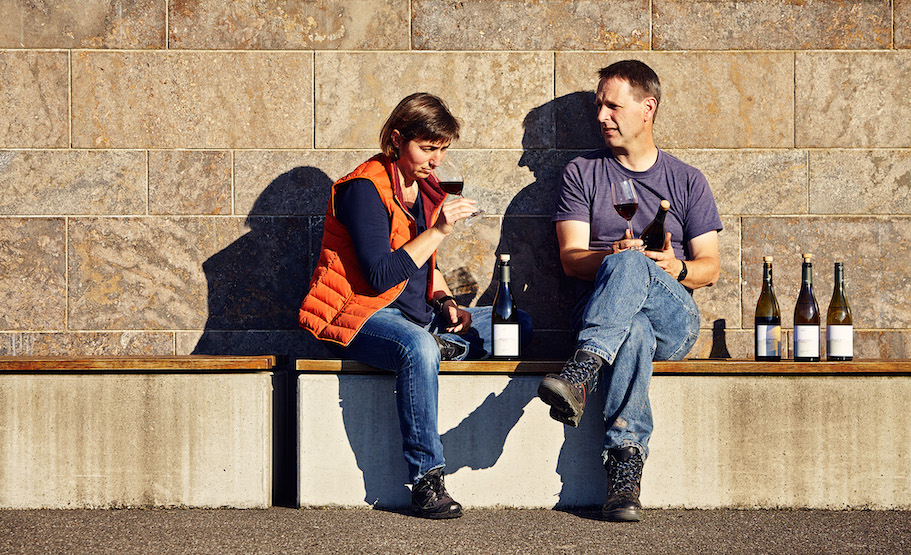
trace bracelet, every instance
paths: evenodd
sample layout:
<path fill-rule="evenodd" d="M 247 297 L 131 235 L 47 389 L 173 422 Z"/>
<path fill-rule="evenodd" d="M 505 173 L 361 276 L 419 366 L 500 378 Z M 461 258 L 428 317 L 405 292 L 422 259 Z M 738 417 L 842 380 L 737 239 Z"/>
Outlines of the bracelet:
<path fill-rule="evenodd" d="M 446 295 L 434 301 L 435 312 L 439 314 L 442 311 L 444 303 L 450 300 L 458 304 L 455 298 L 450 295 Z"/>

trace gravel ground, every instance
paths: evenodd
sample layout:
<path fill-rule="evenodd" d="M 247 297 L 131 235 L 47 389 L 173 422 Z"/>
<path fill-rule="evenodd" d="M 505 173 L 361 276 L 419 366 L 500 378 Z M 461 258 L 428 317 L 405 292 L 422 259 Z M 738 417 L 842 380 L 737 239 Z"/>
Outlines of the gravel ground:
<path fill-rule="evenodd" d="M 264 510 L 132 509 L 114 510 L 0 510 L 0 553 L 533 553 L 612 553 L 616 552 L 673 553 L 911 553 L 911 511 L 729 510 L 649 510 L 640 523 L 606 523 L 598 520 L 599 511 L 521 510 L 468 510 L 463 518 L 451 521 L 426 521 L 396 511 L 275 508 Z"/>

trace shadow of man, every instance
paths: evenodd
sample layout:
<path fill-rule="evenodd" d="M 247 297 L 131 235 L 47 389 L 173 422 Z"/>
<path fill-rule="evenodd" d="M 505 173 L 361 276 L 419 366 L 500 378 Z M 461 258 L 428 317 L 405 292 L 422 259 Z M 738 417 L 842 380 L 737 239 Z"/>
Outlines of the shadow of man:
<path fill-rule="evenodd" d="M 273 374 L 273 500 L 276 505 L 293 505 L 296 501 L 296 428 L 294 420 L 296 401 L 291 361 L 297 358 L 326 356 L 325 349 L 297 326 L 297 311 L 313 269 L 312 238 L 322 219 L 309 214 L 299 199 L 312 197 L 328 190 L 331 179 L 318 168 L 298 167 L 277 177 L 260 193 L 244 222 L 249 231 L 202 263 L 208 286 L 208 316 L 204 330 L 192 354 L 276 355 L 278 364 Z"/>
<path fill-rule="evenodd" d="M 594 92 L 579 91 L 559 97 L 531 110 L 524 120 L 523 152 L 518 165 L 529 168 L 536 180 L 516 195 L 505 213 L 498 252 L 518 253 L 516 266 L 520 267 L 512 273 L 524 281 L 515 289 L 536 291 L 529 299 L 535 320 L 539 347 L 533 355 L 538 359 L 565 360 L 572 351 L 574 339 L 569 329 L 571 313 L 577 298 L 575 283 L 565 276 L 559 257 L 559 250 L 554 226 L 550 220 L 562 182 L 562 173 L 568 162 L 582 153 L 604 147 L 596 117 Z M 564 427 L 564 442 L 559 453 L 556 469 L 562 485 L 556 506 L 561 508 L 591 505 L 603 492 L 604 474 L 600 464 L 600 441 L 593 429 L 604 428 L 591 422 L 600 413 L 598 409 L 601 396 L 599 392 L 588 403 L 589 425 L 576 428 Z M 563 426 L 554 421 L 553 426 Z"/>

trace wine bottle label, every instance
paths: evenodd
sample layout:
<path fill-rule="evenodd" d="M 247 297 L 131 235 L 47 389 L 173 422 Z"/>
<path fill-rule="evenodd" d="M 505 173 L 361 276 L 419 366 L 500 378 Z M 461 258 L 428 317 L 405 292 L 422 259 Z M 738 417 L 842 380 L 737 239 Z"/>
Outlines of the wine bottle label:
<path fill-rule="evenodd" d="M 519 325 L 515 323 L 493 324 L 493 356 L 504 357 L 515 357 L 519 356 Z"/>
<path fill-rule="evenodd" d="M 829 325 L 826 329 L 826 348 L 827 356 L 846 357 L 853 357 L 853 325 Z"/>
<path fill-rule="evenodd" d="M 756 356 L 763 357 L 768 357 L 781 356 L 781 325 L 763 325 L 761 324 L 756 326 L 756 341 L 755 350 Z"/>
<path fill-rule="evenodd" d="M 794 357 L 819 357 L 820 353 L 820 329 L 818 325 L 795 325 L 794 330 Z"/>

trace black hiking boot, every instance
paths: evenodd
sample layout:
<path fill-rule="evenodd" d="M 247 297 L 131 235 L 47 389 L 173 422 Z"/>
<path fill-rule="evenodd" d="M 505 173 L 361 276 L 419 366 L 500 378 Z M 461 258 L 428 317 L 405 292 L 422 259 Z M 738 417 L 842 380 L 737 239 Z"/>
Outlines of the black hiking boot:
<path fill-rule="evenodd" d="M 605 466 L 608 476 L 608 482 L 606 499 L 602 509 L 602 518 L 607 521 L 620 522 L 631 522 L 641 520 L 642 516 L 641 505 L 639 500 L 641 476 L 644 463 L 644 457 L 637 446 L 612 448 L 608 453 L 608 458 Z"/>
<path fill-rule="evenodd" d="M 577 350 L 572 358 L 566 362 L 560 374 L 547 374 L 538 386 L 538 395 L 542 401 L 551 406 L 550 414 L 552 418 L 572 427 L 577 427 L 581 418 L 587 396 L 596 390 L 600 369 L 603 363 L 603 359 L 591 353 L 581 350 Z"/>
<path fill-rule="evenodd" d="M 442 361 L 456 360 L 465 354 L 467 347 L 463 344 L 452 341 L 438 335 L 432 334 L 440 350 Z"/>
<path fill-rule="evenodd" d="M 442 469 L 438 468 L 427 472 L 412 488 L 412 510 L 418 517 L 433 519 L 445 519 L 462 517 L 462 506 L 451 498 L 445 488 Z"/>

